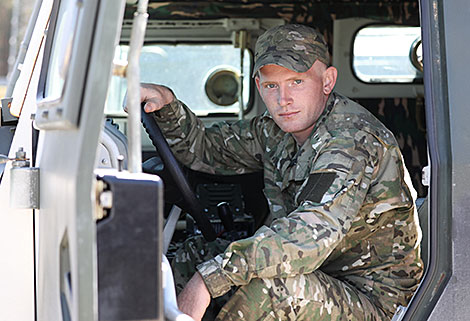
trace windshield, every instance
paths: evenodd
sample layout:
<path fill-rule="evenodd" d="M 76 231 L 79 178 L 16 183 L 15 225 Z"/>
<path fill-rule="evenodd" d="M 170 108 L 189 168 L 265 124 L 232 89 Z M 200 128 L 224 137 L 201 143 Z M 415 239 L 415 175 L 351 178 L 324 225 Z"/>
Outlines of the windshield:
<path fill-rule="evenodd" d="M 240 73 L 240 65 L 241 55 L 240 50 L 229 44 L 205 45 L 195 45 L 186 44 L 182 45 L 148 45 L 143 48 L 140 59 L 141 82 L 160 84 L 170 87 L 178 98 L 185 103 L 199 116 L 203 116 L 211 114 L 238 114 L 240 110 L 238 96 Z M 127 87 L 127 79 L 113 76 L 108 95 L 105 114 L 123 114 L 122 103 Z M 251 58 L 249 52 L 245 50 L 243 65 L 244 72 L 243 93 L 244 110 L 246 110 L 249 103 Z M 127 44 L 116 47 L 115 59 L 122 60 L 127 60 L 128 50 Z"/>

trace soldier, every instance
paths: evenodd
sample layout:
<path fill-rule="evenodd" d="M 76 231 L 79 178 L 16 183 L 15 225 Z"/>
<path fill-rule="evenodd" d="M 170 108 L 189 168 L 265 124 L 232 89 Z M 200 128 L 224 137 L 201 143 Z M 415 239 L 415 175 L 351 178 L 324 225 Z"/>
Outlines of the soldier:
<path fill-rule="evenodd" d="M 185 164 L 195 170 L 219 174 L 237 174 L 263 170 L 266 196 L 270 207 L 270 216 L 252 237 L 233 242 L 221 253 L 197 266 L 197 271 L 177 298 L 179 308 L 197 320 L 201 319 L 211 299 L 225 294 L 232 288 L 237 289 L 216 318 L 221 320 L 389 320 L 400 305 L 406 306 L 421 278 L 422 264 L 419 254 L 420 230 L 414 203 L 414 192 L 397 143 L 391 132 L 363 107 L 333 91 L 338 71 L 330 65 L 327 46 L 322 36 L 312 28 L 300 25 L 284 25 L 267 30 L 257 41 L 253 75 L 260 95 L 269 111 L 249 121 L 239 121 L 232 124 L 225 123 L 205 128 L 200 120 L 166 87 L 144 83 L 141 90 L 146 112 L 151 112 L 169 139 L 176 156 Z M 181 255 L 176 257 L 176 264 L 187 264 Z"/>

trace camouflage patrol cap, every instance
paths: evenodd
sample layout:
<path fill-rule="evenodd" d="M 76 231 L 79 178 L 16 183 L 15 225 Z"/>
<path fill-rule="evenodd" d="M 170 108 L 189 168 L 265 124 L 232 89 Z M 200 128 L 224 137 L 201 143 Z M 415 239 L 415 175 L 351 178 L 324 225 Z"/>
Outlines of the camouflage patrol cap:
<path fill-rule="evenodd" d="M 254 77 L 261 67 L 271 64 L 278 65 L 300 73 L 308 71 L 317 59 L 329 66 L 329 57 L 327 45 L 322 35 L 314 29 L 305 25 L 295 24 L 289 24 L 271 28 L 259 37 L 256 43 L 255 54 L 255 65 L 252 77 Z"/>

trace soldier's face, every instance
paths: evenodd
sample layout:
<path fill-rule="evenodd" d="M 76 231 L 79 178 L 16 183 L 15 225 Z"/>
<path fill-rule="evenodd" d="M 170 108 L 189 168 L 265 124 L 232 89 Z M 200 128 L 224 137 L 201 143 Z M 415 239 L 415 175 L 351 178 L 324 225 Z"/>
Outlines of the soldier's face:
<path fill-rule="evenodd" d="M 266 65 L 260 69 L 259 74 L 255 79 L 260 94 L 274 120 L 281 129 L 286 132 L 292 133 L 294 137 L 299 145 L 303 144 L 310 134 L 316 122 L 324 109 L 328 96 L 334 88 L 337 72 L 333 66 L 328 68 L 322 63 L 317 60 L 308 71 L 303 73 L 298 73 L 289 69 L 276 65 Z"/>

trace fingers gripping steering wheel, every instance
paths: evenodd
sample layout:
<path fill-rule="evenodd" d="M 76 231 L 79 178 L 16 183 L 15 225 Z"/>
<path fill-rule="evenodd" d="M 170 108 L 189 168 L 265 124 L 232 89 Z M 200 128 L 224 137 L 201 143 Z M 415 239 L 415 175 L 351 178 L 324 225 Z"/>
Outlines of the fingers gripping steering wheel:
<path fill-rule="evenodd" d="M 141 113 L 142 123 L 152 142 L 152 143 L 157 150 L 170 174 L 173 178 L 176 184 L 189 208 L 191 213 L 189 213 L 195 220 L 204 237 L 208 241 L 212 241 L 216 239 L 216 233 L 207 216 L 203 214 L 202 207 L 191 188 L 187 179 L 156 122 L 152 115 L 145 112 L 142 103 L 142 109 Z"/>

